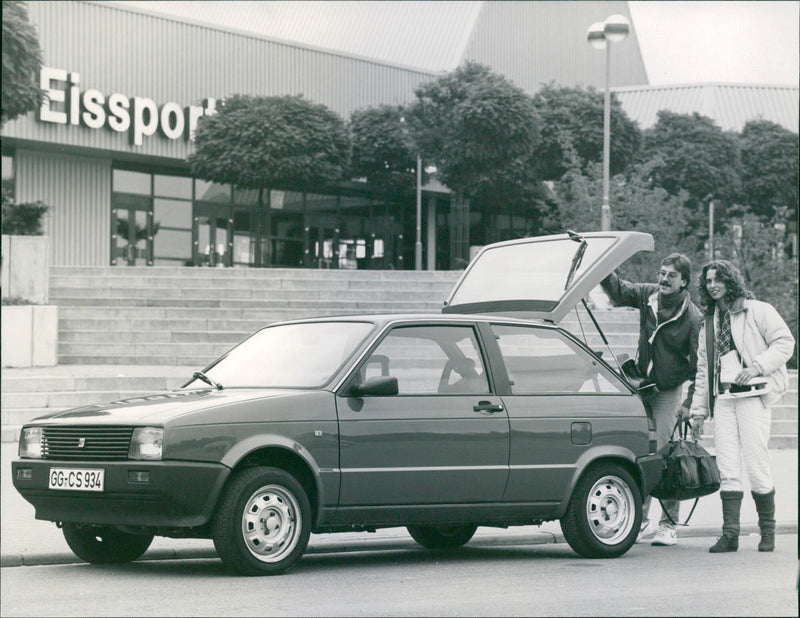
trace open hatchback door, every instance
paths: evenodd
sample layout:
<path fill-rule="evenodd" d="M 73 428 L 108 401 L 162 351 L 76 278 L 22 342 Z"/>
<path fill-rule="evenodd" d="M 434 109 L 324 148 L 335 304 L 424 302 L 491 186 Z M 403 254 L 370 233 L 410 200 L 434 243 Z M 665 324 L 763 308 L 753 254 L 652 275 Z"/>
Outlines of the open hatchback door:
<path fill-rule="evenodd" d="M 477 254 L 453 288 L 445 302 L 443 313 L 479 313 L 498 314 L 529 319 L 540 319 L 558 323 L 607 276 L 638 251 L 654 251 L 654 238 L 648 233 L 624 231 L 582 233 L 568 232 L 564 234 L 526 238 L 487 245 Z"/>

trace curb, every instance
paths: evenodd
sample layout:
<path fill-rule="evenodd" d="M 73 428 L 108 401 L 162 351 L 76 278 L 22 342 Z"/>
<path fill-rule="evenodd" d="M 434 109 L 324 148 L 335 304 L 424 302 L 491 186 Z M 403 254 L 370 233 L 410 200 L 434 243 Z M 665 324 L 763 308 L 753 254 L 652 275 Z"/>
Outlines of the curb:
<path fill-rule="evenodd" d="M 347 541 L 325 540 L 308 546 L 304 555 L 346 553 L 389 550 L 423 550 L 420 546 L 410 538 L 396 537 L 392 538 L 368 538 L 356 541 Z M 469 543 L 469 547 L 504 547 L 566 543 L 562 534 L 539 532 L 532 535 L 523 537 L 511 534 L 485 534 L 474 537 Z M 70 552 L 55 552 L 30 554 L 24 553 L 8 553 L 0 556 L 0 567 L 43 566 L 75 564 L 85 562 Z M 160 549 L 149 551 L 138 561 L 206 559 L 218 558 L 216 551 L 212 548 Z M 719 526 L 705 526 L 689 527 L 681 532 L 679 536 L 686 538 L 697 537 L 717 537 L 720 533 L 721 521 Z M 778 522 L 776 526 L 776 534 L 798 534 L 798 522 Z M 758 534 L 759 530 L 757 523 L 742 524 L 740 536 Z"/>

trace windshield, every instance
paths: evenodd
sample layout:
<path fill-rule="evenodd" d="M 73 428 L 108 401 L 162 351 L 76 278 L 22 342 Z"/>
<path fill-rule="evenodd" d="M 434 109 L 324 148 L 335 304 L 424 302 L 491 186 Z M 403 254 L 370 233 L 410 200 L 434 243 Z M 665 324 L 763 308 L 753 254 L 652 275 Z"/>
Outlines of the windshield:
<path fill-rule="evenodd" d="M 485 251 L 473 264 L 468 277 L 464 278 L 450 301 L 450 305 L 460 305 L 490 300 L 501 301 L 525 298 L 556 304 L 565 293 L 565 283 L 577 281 L 585 270 L 595 262 L 617 240 L 613 237 L 589 238 L 584 254 L 571 278 L 570 271 L 580 245 L 566 238 L 556 240 L 503 246 Z"/>
<path fill-rule="evenodd" d="M 206 376 L 226 389 L 234 387 L 278 388 L 311 388 L 321 386 L 328 382 L 374 327 L 372 322 L 340 321 L 279 325 L 262 329 L 230 351 L 205 372 Z M 185 386 L 191 388 L 208 388 L 208 383 L 195 379 Z"/>

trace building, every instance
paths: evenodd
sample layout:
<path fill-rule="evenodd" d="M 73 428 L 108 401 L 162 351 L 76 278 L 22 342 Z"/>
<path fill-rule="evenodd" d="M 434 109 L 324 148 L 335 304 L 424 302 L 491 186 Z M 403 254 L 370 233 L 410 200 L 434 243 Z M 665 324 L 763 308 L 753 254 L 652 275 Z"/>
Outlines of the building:
<path fill-rule="evenodd" d="M 41 80 L 50 97 L 40 110 L 3 126 L 3 186 L 12 188 L 18 202 L 41 200 L 51 206 L 45 222 L 53 265 L 292 267 L 387 269 L 413 268 L 417 222 L 415 202 L 388 202 L 366 183 L 349 182 L 330 187 L 272 187 L 268 193 L 269 226 L 253 193 L 192 178 L 185 159 L 191 150 L 191 132 L 200 116 L 214 111 L 215 102 L 233 94 L 272 95 L 299 94 L 348 118 L 352 111 L 378 105 L 410 103 L 417 87 L 469 60 L 486 64 L 532 94 L 543 82 L 603 87 L 603 56 L 586 43 L 587 26 L 617 12 L 630 18 L 627 2 L 253 2 L 161 2 L 157 14 L 144 2 L 29 2 L 29 19 L 37 29 L 45 60 Z M 750 116 L 770 118 L 779 105 L 781 122 L 797 126 L 797 88 L 755 89 L 769 96 L 753 99 L 752 88 L 713 86 L 649 88 L 634 25 L 626 41 L 615 45 L 611 84 L 629 115 L 646 128 L 662 105 L 678 112 L 699 111 L 721 121 L 732 108 L 745 120 Z M 462 213 L 450 208 L 450 193 L 434 181 L 424 188 L 421 228 L 425 269 L 461 268 L 469 257 L 469 243 L 462 231 L 471 225 L 485 230 L 490 241 L 530 234 L 532 222 L 501 204 L 491 213 Z M 708 105 L 723 97 L 726 105 Z"/>
<path fill-rule="evenodd" d="M 403 104 L 412 100 L 415 88 L 468 59 L 493 66 L 530 91 L 540 82 L 595 83 L 602 72 L 602 58 L 585 43 L 586 26 L 614 11 L 627 14 L 627 3 L 487 2 L 448 3 L 435 19 L 416 10 L 380 24 L 384 31 L 400 31 L 402 41 L 433 41 L 421 56 L 436 63 L 423 68 L 322 48 L 162 14 L 119 2 L 29 2 L 29 19 L 37 29 L 45 60 L 41 80 L 50 97 L 39 112 L 6 124 L 3 129 L 3 177 L 18 202 L 41 200 L 51 206 L 45 225 L 54 265 L 199 265 L 364 268 L 413 268 L 416 215 L 415 203 L 388 203 L 375 197 L 371 187 L 355 182 L 324 188 L 275 187 L 269 192 L 272 226 L 265 230 L 252 193 L 191 178 L 186 162 L 192 129 L 201 115 L 212 112 L 215 101 L 236 93 L 267 95 L 301 94 L 347 118 L 352 111 L 382 104 Z M 434 184 L 425 189 L 422 225 L 426 268 L 458 267 L 468 255 L 468 247 L 457 246 L 449 231 L 454 225 L 448 191 Z M 646 75 L 635 35 L 619 47 L 616 85 L 646 84 Z M 526 230 L 526 221 L 499 208 L 484 225 L 506 227 L 505 236 Z M 371 25 L 365 19 L 353 25 L 354 31 L 367 31 Z M 314 2 L 316 16 L 327 4 Z M 235 12 L 242 21 L 254 16 Z M 246 8 L 261 3 L 238 3 Z"/>

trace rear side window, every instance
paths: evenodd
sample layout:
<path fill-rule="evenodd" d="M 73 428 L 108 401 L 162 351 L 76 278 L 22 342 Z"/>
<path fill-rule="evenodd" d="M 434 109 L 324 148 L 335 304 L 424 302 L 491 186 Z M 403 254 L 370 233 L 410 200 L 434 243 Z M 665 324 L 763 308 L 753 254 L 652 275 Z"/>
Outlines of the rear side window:
<path fill-rule="evenodd" d="M 432 326 L 395 327 L 381 342 L 362 367 L 361 374 L 362 381 L 380 375 L 396 377 L 398 382 L 399 395 L 468 394 L 484 394 L 489 392 L 488 380 L 475 333 L 471 326 L 430 325 Z"/>
<path fill-rule="evenodd" d="M 619 393 L 626 392 L 620 383 L 589 355 L 557 331 L 536 327 L 493 325 L 494 330 L 511 383 L 511 390 L 513 395 L 528 395 L 562 393 Z"/>

